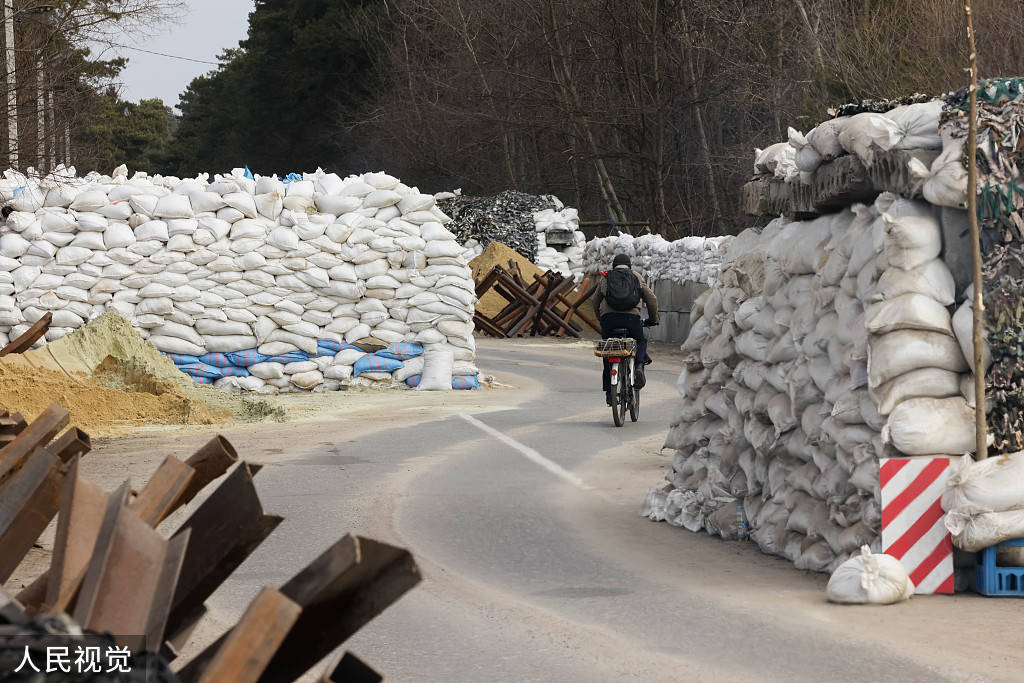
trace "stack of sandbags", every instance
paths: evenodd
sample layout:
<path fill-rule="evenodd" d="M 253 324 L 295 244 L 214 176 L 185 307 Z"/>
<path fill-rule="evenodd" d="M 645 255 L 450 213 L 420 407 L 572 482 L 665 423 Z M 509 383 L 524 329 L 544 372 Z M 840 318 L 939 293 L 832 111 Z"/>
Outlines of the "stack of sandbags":
<path fill-rule="evenodd" d="M 961 392 L 961 381 L 971 382 L 968 365 L 953 329 L 949 307 L 955 303 L 952 277 L 940 258 L 942 246 L 941 228 L 930 205 L 885 194 L 876 201 L 884 230 L 886 268 L 867 308 L 865 322 L 870 335 L 868 373 L 868 385 L 881 415 L 888 416 L 882 438 L 906 455 L 960 454 L 974 450 L 974 411 Z"/>
<path fill-rule="evenodd" d="M 318 170 L 288 184 L 274 177 L 251 177 L 238 168 L 230 175 L 185 179 L 137 174 L 129 179 L 123 166 L 110 177 L 92 173 L 80 179 L 72 169 L 60 169 L 39 181 L 9 170 L 0 184 L 0 196 L 14 208 L 0 234 L 0 336 L 13 338 L 49 311 L 54 319 L 46 340 L 57 339 L 107 310 L 116 310 L 159 350 L 182 357 L 181 368 L 197 379 L 252 391 L 311 390 L 349 379 L 328 376 L 330 358 L 351 346 L 378 349 L 407 342 L 451 352 L 456 361 L 473 362 L 475 354 L 472 320 L 475 298 L 473 280 L 456 237 L 443 226 L 449 220 L 432 198 L 382 172 L 344 178 Z M 375 370 L 367 380 L 392 385 L 391 373 Z M 242 354 L 231 363 L 216 354 Z"/>
<path fill-rule="evenodd" d="M 723 256 L 732 236 L 724 236 L 708 238 L 692 236 L 669 242 L 659 235 L 646 234 L 635 238 L 629 235 L 621 234 L 604 238 L 596 238 L 586 243 L 583 256 L 585 272 L 592 274 L 609 269 L 614 256 L 621 253 L 630 256 L 634 268 L 651 281 L 667 280 L 679 283 L 696 282 L 710 286 L 718 282 Z"/>
<path fill-rule="evenodd" d="M 942 498 L 942 507 L 946 512 L 945 525 L 952 532 L 954 544 L 966 551 L 975 552 L 1007 540 L 1024 538 L 1024 453 L 1014 453 L 975 462 L 970 456 L 965 456 L 954 466 Z"/>
<path fill-rule="evenodd" d="M 765 552 L 785 556 L 802 569 L 832 571 L 865 544 L 878 547 L 881 517 L 878 458 L 900 453 L 883 439 L 882 430 L 896 445 L 939 448 L 909 432 L 905 417 L 924 409 L 914 401 L 952 400 L 958 390 L 962 359 L 952 334 L 920 329 L 917 301 L 899 298 L 906 295 L 931 297 L 939 307 L 952 303 L 952 277 L 929 241 L 934 226 L 918 224 L 920 206 L 886 195 L 873 206 L 858 205 L 837 214 L 801 223 L 779 218 L 761 231 L 749 230 L 737 237 L 726 251 L 721 282 L 699 298 L 690 316 L 693 326 L 683 349 L 688 355 L 678 387 L 684 397 L 664 445 L 676 451 L 668 487 L 649 491 L 645 512 L 654 519 L 731 538 L 741 504 L 753 538 Z M 930 378 L 942 372 L 952 375 L 952 393 L 937 397 Z M 947 416 L 961 405 L 942 403 L 931 407 Z M 942 319 L 931 305 L 924 310 L 929 319 Z M 920 376 L 928 396 L 915 388 Z"/>
<path fill-rule="evenodd" d="M 546 209 L 533 214 L 537 236 L 537 252 L 535 264 L 543 270 L 550 270 L 573 276 L 580 280 L 584 272 L 584 247 L 586 240 L 584 233 L 579 230 L 579 222 L 578 211 L 574 208 L 565 208 L 559 211 L 552 209 Z"/>
<path fill-rule="evenodd" d="M 788 129 L 788 142 L 778 143 L 763 150 L 755 149 L 755 175 L 770 175 L 790 183 L 800 181 L 808 184 L 820 165 L 845 154 L 853 154 L 869 167 L 873 164 L 875 155 L 880 152 L 920 149 L 933 150 L 944 149 L 944 143 L 938 131 L 943 108 L 943 100 L 935 99 L 930 101 L 897 106 L 887 111 L 862 111 L 851 116 L 838 117 L 821 123 L 805 135 L 792 128 Z M 951 179 L 951 170 L 944 170 L 949 163 L 948 158 L 932 168 L 932 174 L 942 173 L 942 177 L 934 182 L 933 193 L 941 190 L 939 184 L 947 184 Z M 916 167 L 919 173 L 926 174 L 927 170 L 918 161 Z"/>

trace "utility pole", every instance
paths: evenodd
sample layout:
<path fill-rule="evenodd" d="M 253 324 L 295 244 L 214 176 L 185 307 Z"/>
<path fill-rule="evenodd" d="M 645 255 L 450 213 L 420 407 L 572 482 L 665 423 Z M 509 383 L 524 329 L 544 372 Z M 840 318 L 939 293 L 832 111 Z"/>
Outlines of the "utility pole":
<path fill-rule="evenodd" d="M 14 40 L 14 15 L 13 0 L 5 0 L 4 7 L 5 40 L 6 50 L 6 83 L 8 99 L 7 112 L 9 126 L 9 164 L 11 168 L 18 168 L 19 164 L 18 149 L 18 129 L 16 59 Z"/>

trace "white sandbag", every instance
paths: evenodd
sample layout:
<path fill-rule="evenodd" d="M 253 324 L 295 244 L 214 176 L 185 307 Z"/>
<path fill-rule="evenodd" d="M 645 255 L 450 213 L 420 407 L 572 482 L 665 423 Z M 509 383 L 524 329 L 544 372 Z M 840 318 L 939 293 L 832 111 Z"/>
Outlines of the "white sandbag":
<path fill-rule="evenodd" d="M 136 240 L 141 241 L 155 240 L 165 242 L 169 240 L 166 222 L 159 220 L 151 220 L 135 228 L 134 232 Z"/>
<path fill-rule="evenodd" d="M 953 331 L 950 316 L 946 307 L 933 299 L 920 294 L 906 294 L 871 305 L 867 308 L 865 322 L 869 333 L 882 334 L 899 330 L 920 330 L 952 335 Z"/>
<path fill-rule="evenodd" d="M 74 200 L 70 205 L 70 208 L 75 211 L 88 212 L 95 212 L 108 204 L 108 197 L 104 192 L 97 190 L 91 190 L 78 193 Z"/>
<path fill-rule="evenodd" d="M 230 209 L 233 209 L 245 218 L 254 219 L 258 218 L 258 213 L 254 196 L 244 192 L 234 192 L 223 195 L 223 199 Z M 217 217 L 222 217 L 219 211 Z M 237 221 L 228 221 L 232 223 Z"/>
<path fill-rule="evenodd" d="M 911 174 L 919 180 L 923 180 L 922 193 L 925 199 L 933 205 L 957 208 L 964 208 L 967 204 L 967 188 L 968 172 L 962 161 L 963 157 L 964 139 L 954 139 L 945 143 L 943 151 L 933 162 L 929 170 L 924 168 L 922 163 L 915 159 L 910 162 Z"/>
<path fill-rule="evenodd" d="M 275 362 L 264 362 L 252 365 L 248 369 L 250 374 L 266 381 L 276 379 L 280 379 L 284 377 L 284 364 Z"/>
<path fill-rule="evenodd" d="M 959 393 L 959 374 L 938 368 L 925 367 L 902 374 L 869 391 L 875 400 L 879 414 L 884 416 L 890 414 L 897 404 L 912 398 L 945 398 L 955 396 Z"/>
<path fill-rule="evenodd" d="M 957 511 L 946 512 L 944 524 L 953 536 L 953 543 L 959 548 L 968 552 L 976 552 L 1007 540 L 1024 538 L 1024 508 L 997 512 L 985 512 L 972 515 Z"/>
<path fill-rule="evenodd" d="M 398 204 L 402 198 L 398 193 L 390 189 L 375 190 L 364 197 L 363 204 L 364 208 L 382 208 Z"/>
<path fill-rule="evenodd" d="M 299 388 L 308 390 L 324 382 L 324 376 L 319 370 L 312 370 L 305 372 L 290 375 L 290 379 L 293 384 Z"/>
<path fill-rule="evenodd" d="M 848 116 L 823 122 L 809 132 L 806 137 L 809 144 L 814 148 L 824 161 L 830 161 L 845 153 L 839 139 L 839 135 L 848 120 Z"/>
<path fill-rule="evenodd" d="M 318 353 L 317 340 L 314 338 L 308 337 L 291 333 L 282 329 L 278 329 L 271 332 L 267 339 L 267 343 L 279 342 L 284 343 L 311 354 Z"/>
<path fill-rule="evenodd" d="M 900 143 L 904 136 L 897 123 L 891 119 L 881 114 L 867 112 L 851 116 L 844 124 L 838 138 L 840 145 L 848 152 L 856 155 L 869 166 L 873 163 L 875 152 L 880 151 L 888 151 L 894 148 Z"/>
<path fill-rule="evenodd" d="M 827 589 L 828 601 L 849 604 L 892 604 L 909 599 L 914 593 L 915 588 L 902 564 L 894 557 L 882 554 L 873 554 L 866 544 L 861 549 L 860 553 L 841 564 L 833 573 L 828 582 Z"/>
<path fill-rule="evenodd" d="M 974 412 L 961 396 L 940 399 L 928 398 L 915 398 L 904 401 L 893 409 L 882 432 L 883 441 L 892 444 L 900 451 L 909 455 L 923 455 L 947 453 L 956 455 L 973 451 L 975 443 Z"/>
<path fill-rule="evenodd" d="M 455 360 L 453 354 L 447 351 L 430 349 L 424 352 L 424 368 L 420 383 L 416 388 L 419 391 L 450 391 L 452 383 L 452 372 Z"/>
<path fill-rule="evenodd" d="M 256 336 L 246 335 L 222 336 L 208 335 L 204 335 L 203 339 L 205 348 L 208 352 L 221 353 L 226 353 L 253 348 L 257 346 L 258 342 Z"/>
<path fill-rule="evenodd" d="M 966 300 L 957 310 L 952 319 L 952 328 L 957 341 L 971 372 L 975 372 L 973 333 L 973 285 L 971 285 L 965 293 Z M 985 370 L 987 371 L 992 363 L 990 347 L 986 337 L 986 332 L 982 330 L 982 357 Z"/>
<path fill-rule="evenodd" d="M 73 266 L 82 264 L 89 260 L 93 255 L 93 251 L 88 248 L 69 246 L 58 249 L 55 257 L 58 265 L 64 265 Z"/>
<path fill-rule="evenodd" d="M 939 120 L 942 112 L 943 104 L 942 100 L 934 100 L 930 102 L 912 104 L 898 108 L 885 114 L 897 124 L 903 136 L 896 146 L 897 149 L 941 149 L 943 145 L 939 132 Z"/>
<path fill-rule="evenodd" d="M 187 196 L 176 194 L 169 194 L 159 199 L 156 204 L 153 217 L 165 219 L 185 219 L 194 218 L 194 214 L 192 206 Z"/>
<path fill-rule="evenodd" d="M 969 515 L 990 512 L 999 512 L 1024 509 L 1024 452 L 994 456 L 975 462 L 971 456 L 967 455 L 952 463 L 950 475 L 942 500 L 942 509 Z"/>
<path fill-rule="evenodd" d="M 106 230 L 102 233 L 105 249 L 109 250 L 121 247 L 126 247 L 134 243 L 136 239 L 134 232 L 127 223 L 116 221 L 111 221 Z"/>
<path fill-rule="evenodd" d="M 872 336 L 869 343 L 868 363 L 869 387 L 876 388 L 888 381 L 913 370 L 924 368 L 938 368 L 957 373 L 967 370 L 968 366 L 958 343 L 953 337 L 939 333 L 914 330 L 901 330 L 878 336 Z"/>
<path fill-rule="evenodd" d="M 886 256 L 889 266 L 906 270 L 918 267 L 939 256 L 942 246 L 941 225 L 935 217 L 931 206 L 923 202 L 900 199 L 896 199 L 881 214 L 886 233 Z"/>
<path fill-rule="evenodd" d="M 941 259 L 933 259 L 912 269 L 904 270 L 897 268 L 887 269 L 880 277 L 872 298 L 878 300 L 893 298 L 907 294 L 920 294 L 935 300 L 944 306 L 952 305 L 955 300 L 955 281 L 949 269 Z"/>
<path fill-rule="evenodd" d="M 171 353 L 191 355 L 202 355 L 206 352 L 204 347 L 195 344 L 179 337 L 158 335 L 154 334 L 149 337 L 148 341 L 159 350 L 167 353 Z"/>

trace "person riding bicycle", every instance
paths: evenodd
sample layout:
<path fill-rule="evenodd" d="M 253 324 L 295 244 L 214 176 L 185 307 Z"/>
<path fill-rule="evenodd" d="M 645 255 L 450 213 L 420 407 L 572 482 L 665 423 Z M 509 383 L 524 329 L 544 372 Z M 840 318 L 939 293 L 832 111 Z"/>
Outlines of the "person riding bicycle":
<path fill-rule="evenodd" d="M 618 254 L 613 259 L 611 271 L 606 271 L 593 296 L 594 307 L 598 312 L 604 339 L 611 338 L 613 330 L 623 328 L 629 331 L 629 336 L 637 341 L 635 368 L 635 386 L 640 389 L 645 385 L 644 366 L 653 362 L 647 354 L 647 341 L 642 327 L 658 324 L 658 299 L 642 279 L 631 267 L 631 261 L 628 255 Z M 613 404 L 609 361 L 605 360 L 602 381 L 608 405 Z M 641 323 L 641 302 L 647 305 L 648 318 L 645 322 Z"/>

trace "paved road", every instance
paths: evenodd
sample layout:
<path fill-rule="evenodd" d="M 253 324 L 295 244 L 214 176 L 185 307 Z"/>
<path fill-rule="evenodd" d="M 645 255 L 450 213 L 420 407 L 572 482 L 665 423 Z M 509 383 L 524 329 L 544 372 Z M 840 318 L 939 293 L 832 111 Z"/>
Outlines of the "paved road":
<path fill-rule="evenodd" d="M 266 509 L 285 515 L 286 521 L 210 602 L 225 619 L 237 617 L 262 584 L 278 585 L 344 532 L 353 531 L 410 547 L 422 568 L 426 580 L 346 645 L 393 681 L 838 680 L 1011 680 L 1020 676 L 1019 611 L 1009 603 L 967 596 L 915 600 L 889 608 L 839 607 L 823 602 L 825 577 L 801 572 L 747 544 L 729 543 L 644 520 L 637 515 L 646 488 L 660 483 L 671 458 L 658 453 L 675 403 L 676 366 L 668 358 L 651 367 L 640 422 L 616 430 L 600 393 L 598 368 L 586 345 L 522 341 L 480 343 L 480 365 L 517 389 L 454 397 L 421 408 L 410 399 L 324 421 L 228 431 L 241 453 L 267 464 L 257 480 Z M 159 437 L 107 445 L 118 456 L 161 447 Z M 186 450 L 198 437 L 180 442 Z"/>

